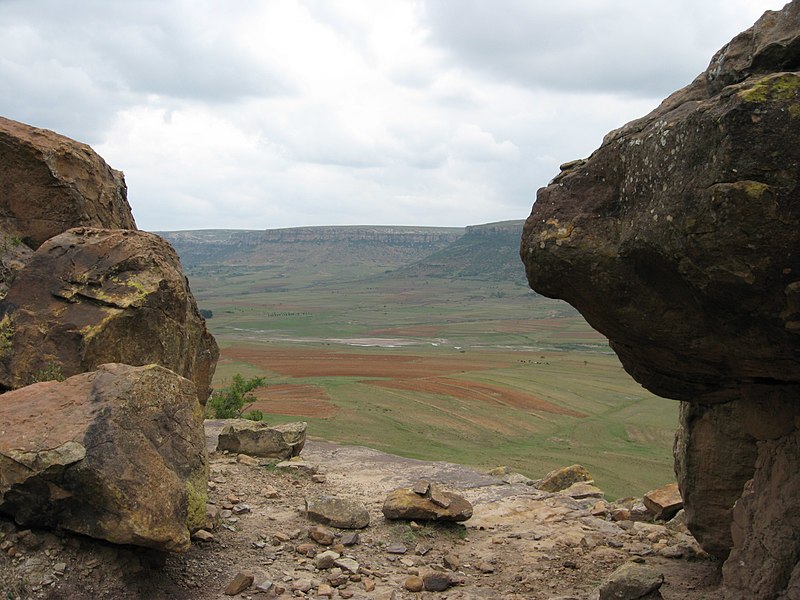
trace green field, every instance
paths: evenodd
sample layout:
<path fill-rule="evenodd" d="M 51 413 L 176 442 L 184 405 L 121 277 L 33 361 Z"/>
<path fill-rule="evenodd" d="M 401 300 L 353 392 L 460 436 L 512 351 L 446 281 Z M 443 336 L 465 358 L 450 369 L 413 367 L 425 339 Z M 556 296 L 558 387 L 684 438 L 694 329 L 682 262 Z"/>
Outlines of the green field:
<path fill-rule="evenodd" d="M 384 272 L 377 264 L 361 274 L 351 263 L 337 275 L 334 265 L 325 265 L 326 277 L 314 278 L 315 264 L 300 264 L 296 269 L 289 265 L 197 265 L 187 269 L 199 306 L 214 313 L 208 324 L 223 350 L 214 385 L 222 388 L 234 373 L 268 376 L 270 386 L 262 393 L 267 402 L 286 393 L 293 399 L 267 418 L 272 422 L 307 419 L 310 435 L 343 443 L 364 445 L 411 457 L 458 462 L 488 468 L 505 464 L 533 478 L 561 466 L 579 462 L 589 469 L 610 498 L 639 494 L 673 479 L 671 449 L 679 404 L 650 395 L 626 374 L 604 340 L 567 304 L 538 296 L 517 281 L 427 276 L 418 269 Z M 329 414 L 315 415 L 318 404 L 327 405 Z M 304 400 L 304 391 L 312 389 L 318 400 Z"/>

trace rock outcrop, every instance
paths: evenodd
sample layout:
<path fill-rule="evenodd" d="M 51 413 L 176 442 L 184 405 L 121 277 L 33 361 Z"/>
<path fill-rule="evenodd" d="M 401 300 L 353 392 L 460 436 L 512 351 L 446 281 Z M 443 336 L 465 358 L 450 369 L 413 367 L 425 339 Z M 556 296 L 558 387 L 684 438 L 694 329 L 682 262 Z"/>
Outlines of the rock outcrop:
<path fill-rule="evenodd" d="M 0 387 L 15 389 L 44 378 L 51 371 L 67 376 L 96 369 L 99 364 L 116 362 L 134 365 L 159 364 L 193 381 L 201 402 L 205 403 L 218 354 L 217 346 L 199 313 L 174 250 L 158 236 L 141 231 L 77 228 L 55 236 L 40 246 L 28 263 L 15 277 L 6 296 L 0 303 Z"/>
<path fill-rule="evenodd" d="M 4 394 L 0 410 L 0 510 L 23 525 L 56 527 L 121 544 L 132 544 L 164 550 L 182 550 L 189 546 L 190 530 L 205 519 L 207 468 L 202 412 L 192 382 L 158 366 L 133 367 L 119 364 L 102 365 L 96 372 L 77 375 L 62 382 L 48 381 Z"/>
<path fill-rule="evenodd" d="M 799 592 L 793 574 L 800 555 L 800 537 L 789 518 L 767 508 L 775 493 L 789 515 L 797 512 L 797 496 L 788 492 L 798 485 L 797 454 L 793 453 L 800 374 L 800 185 L 800 1 L 795 0 L 778 12 L 769 12 L 715 55 L 708 70 L 645 117 L 610 133 L 589 159 L 563 165 L 563 172 L 541 191 L 524 228 L 521 253 L 531 287 L 543 295 L 565 299 L 581 311 L 591 325 L 607 336 L 627 371 L 655 394 L 692 403 L 685 409 L 676 446 L 677 469 L 689 527 L 703 545 L 720 557 L 732 552 L 723 571 L 730 598 L 770 598 Z"/>
<path fill-rule="evenodd" d="M 90 147 L 50 131 L 33 127 L 0 117 L 0 218 L 0 231 L 17 238 L 34 249 L 50 238 L 68 229 L 81 226 L 117 229 L 137 229 L 127 200 L 127 190 L 122 172 L 110 168 Z"/>

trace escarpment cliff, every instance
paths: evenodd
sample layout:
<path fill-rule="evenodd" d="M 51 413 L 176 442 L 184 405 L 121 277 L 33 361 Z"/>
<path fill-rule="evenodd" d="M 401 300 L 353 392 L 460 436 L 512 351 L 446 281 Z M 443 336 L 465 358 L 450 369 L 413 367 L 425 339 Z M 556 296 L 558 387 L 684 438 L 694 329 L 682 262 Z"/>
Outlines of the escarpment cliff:
<path fill-rule="evenodd" d="M 724 582 L 732 598 L 771 598 L 800 595 L 800 524 L 792 515 L 798 513 L 800 402 L 800 170 L 800 2 L 796 0 L 778 12 L 769 12 L 715 55 L 707 70 L 688 86 L 669 97 L 654 112 L 607 135 L 601 146 L 587 160 L 570 162 L 546 188 L 541 189 L 524 229 L 521 252 L 531 286 L 541 294 L 565 299 L 581 311 L 590 324 L 607 336 L 629 373 L 656 394 L 685 401 L 676 446 L 676 468 L 684 497 L 689 526 L 708 551 L 725 558 Z"/>

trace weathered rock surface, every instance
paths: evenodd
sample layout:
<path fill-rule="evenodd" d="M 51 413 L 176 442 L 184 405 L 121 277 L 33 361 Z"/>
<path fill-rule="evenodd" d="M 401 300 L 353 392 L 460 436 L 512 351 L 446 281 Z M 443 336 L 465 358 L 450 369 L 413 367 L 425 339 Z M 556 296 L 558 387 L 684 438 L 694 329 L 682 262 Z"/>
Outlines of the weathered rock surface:
<path fill-rule="evenodd" d="M 43 382 L 4 394 L 0 407 L 0 510 L 24 525 L 57 527 L 120 544 L 132 544 L 164 550 L 183 550 L 189 546 L 190 530 L 205 520 L 207 467 L 202 415 L 193 383 L 157 365 L 137 367 L 108 363 L 94 372 L 77 375 L 62 382 Z"/>
<path fill-rule="evenodd" d="M 370 522 L 369 512 L 364 504 L 354 500 L 326 495 L 324 496 L 306 498 L 306 514 L 311 520 L 342 529 L 362 529 L 368 526 Z"/>
<path fill-rule="evenodd" d="M 48 239 L 69 229 L 82 226 L 115 229 L 137 229 L 127 199 L 127 191 L 123 174 L 111 168 L 90 147 L 50 131 L 33 127 L 0 117 L 0 217 L 0 229 L 9 236 L 14 236 L 35 250 Z"/>
<path fill-rule="evenodd" d="M 723 573 L 731 598 L 776 598 L 793 585 L 800 547 L 790 515 L 799 512 L 797 495 L 783 492 L 797 486 L 798 472 L 787 467 L 796 463 L 793 441 L 800 374 L 800 133 L 800 1 L 794 0 L 781 11 L 769 12 L 715 55 L 707 71 L 646 116 L 610 133 L 589 159 L 570 165 L 540 192 L 523 232 L 521 253 L 532 288 L 545 295 L 565 299 L 579 309 L 590 324 L 607 336 L 627 371 L 654 393 L 688 402 L 676 444 L 676 464 L 689 527 L 708 551 L 723 557 L 734 546 Z M 770 509 L 770 499 L 780 497 L 785 516 Z M 765 552 L 764 540 L 780 541 Z M 734 537 L 727 533 L 734 521 Z"/>
<path fill-rule="evenodd" d="M 449 500 L 446 507 L 436 503 L 429 497 L 420 495 L 409 489 L 399 489 L 392 492 L 387 496 L 382 509 L 384 516 L 388 519 L 417 520 L 464 521 L 473 515 L 473 508 L 470 502 L 463 497 L 455 493 L 447 491 L 441 491 L 442 495 Z"/>
<path fill-rule="evenodd" d="M 217 346 L 200 315 L 174 250 L 157 236 L 139 230 L 72 229 L 43 243 L 12 283 L 7 295 L 0 303 L 0 386 L 10 389 L 18 388 L 54 373 L 68 376 L 93 370 L 100 364 L 115 362 L 136 365 L 157 363 L 195 382 L 199 400 L 205 403 L 218 354 Z"/>
<path fill-rule="evenodd" d="M 653 515 L 655 519 L 666 521 L 670 520 L 683 506 L 683 501 L 677 483 L 671 483 L 646 493 L 643 498 L 643 502 L 648 509 Z"/>
<path fill-rule="evenodd" d="M 305 443 L 307 423 L 303 422 L 288 423 L 271 427 L 268 423 L 243 419 L 231 419 L 226 421 L 220 434 L 217 447 L 217 451 L 226 451 L 260 457 L 288 459 L 299 455 Z"/>

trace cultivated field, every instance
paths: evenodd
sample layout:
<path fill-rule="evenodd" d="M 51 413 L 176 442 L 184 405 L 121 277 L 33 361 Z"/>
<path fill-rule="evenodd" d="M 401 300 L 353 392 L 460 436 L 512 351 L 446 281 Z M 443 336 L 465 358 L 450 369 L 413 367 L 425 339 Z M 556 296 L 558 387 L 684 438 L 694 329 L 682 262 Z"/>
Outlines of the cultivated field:
<path fill-rule="evenodd" d="M 326 281 L 313 286 L 308 272 L 249 267 L 191 268 L 190 279 L 201 308 L 214 311 L 208 323 L 223 350 L 214 385 L 222 388 L 234 373 L 268 376 L 269 386 L 260 391 L 258 406 L 273 423 L 301 418 L 309 422 L 311 435 L 340 442 L 364 445 L 411 457 L 459 462 L 489 468 L 503 464 L 534 478 L 554 468 L 577 462 L 587 466 L 610 498 L 638 494 L 672 479 L 671 442 L 677 419 L 677 403 L 652 396 L 629 378 L 603 340 L 569 305 L 541 297 L 515 283 L 371 273 L 361 279 Z"/>

